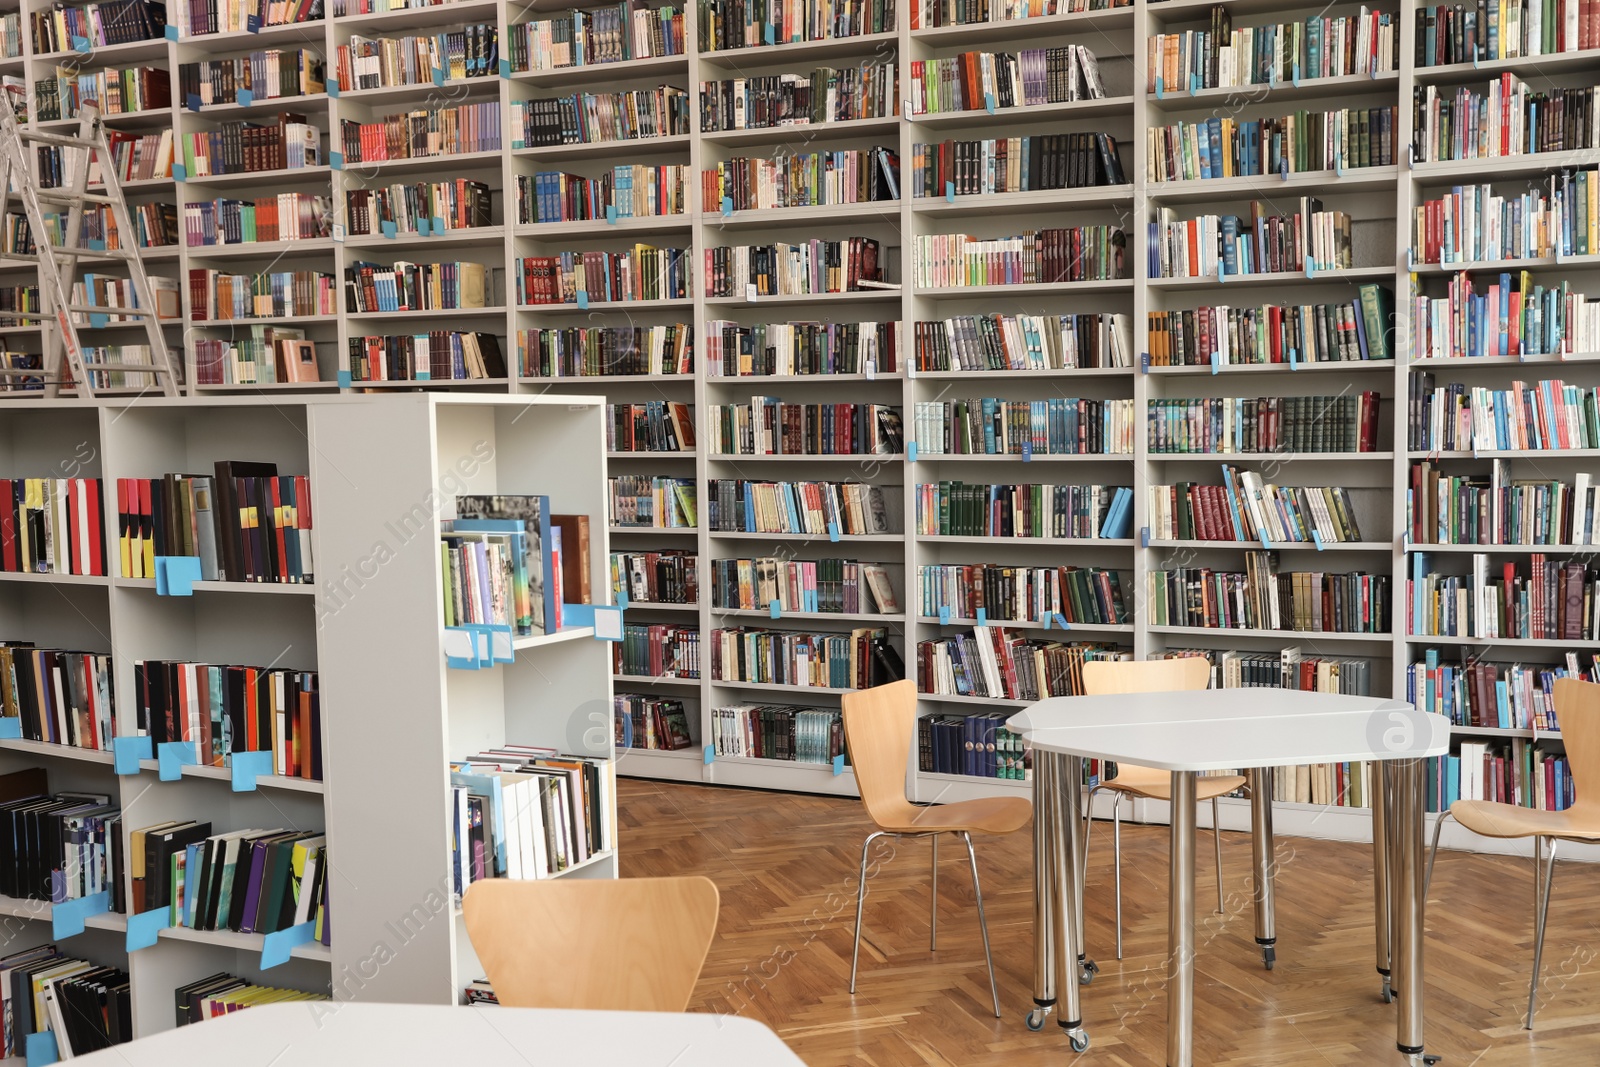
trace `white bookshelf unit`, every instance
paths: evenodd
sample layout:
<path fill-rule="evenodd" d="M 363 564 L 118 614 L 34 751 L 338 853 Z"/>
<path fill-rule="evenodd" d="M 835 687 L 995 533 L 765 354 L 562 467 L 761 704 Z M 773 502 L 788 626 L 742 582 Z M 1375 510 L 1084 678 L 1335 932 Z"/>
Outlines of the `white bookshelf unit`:
<path fill-rule="evenodd" d="M 912 672 L 917 642 L 973 623 L 917 616 L 911 605 L 918 566 L 934 563 L 1068 564 L 1117 568 L 1136 607 L 1131 626 L 1074 627 L 1069 638 L 1115 641 L 1141 659 L 1174 648 L 1277 650 L 1370 657 L 1379 693 L 1402 694 L 1410 660 L 1480 642 L 1407 636 L 1405 585 L 1415 547 L 1404 536 L 1409 465 L 1429 454 L 1405 450 L 1413 293 L 1441 294 L 1449 275 L 1437 266 L 1412 266 L 1407 251 L 1414 208 L 1458 183 L 1491 182 L 1510 195 L 1557 169 L 1590 165 L 1592 153 L 1572 151 L 1412 165 L 1412 97 L 1419 86 L 1479 86 L 1510 71 L 1538 90 L 1600 82 L 1600 50 L 1438 66 L 1417 62 L 1416 0 L 1371 6 L 1394 16 L 1399 66 L 1371 77 L 1281 78 L 1273 85 L 1150 92 L 1146 40 L 1159 32 L 1208 28 L 1214 5 L 1230 11 L 1235 28 L 1305 19 L 1306 11 L 1284 0 L 1179 0 L 1022 18 L 973 24 L 912 29 L 907 0 L 891 32 L 711 51 L 699 49 L 698 6 L 684 4 L 686 55 L 548 70 L 499 72 L 499 76 L 254 103 L 252 113 L 298 110 L 325 130 L 324 152 L 339 150 L 339 122 L 421 106 L 499 100 L 503 152 L 142 185 L 138 195 L 194 200 L 301 189 L 330 196 L 337 225 L 345 226 L 345 193 L 389 183 L 469 176 L 494 188 L 493 226 L 432 237 L 370 237 L 162 251 L 185 284 L 191 267 L 280 261 L 335 275 L 354 261 L 456 257 L 504 267 L 508 306 L 460 313 L 310 317 L 295 321 L 318 343 L 320 385 L 189 386 L 189 393 L 394 390 L 551 395 L 603 393 L 609 402 L 671 401 L 689 405 L 698 423 L 712 404 L 747 402 L 753 392 L 798 402 L 865 401 L 902 407 L 909 436 L 916 402 L 965 397 L 1132 399 L 1137 427 L 1130 456 L 887 456 L 861 461 L 711 455 L 702 426 L 694 453 L 612 453 L 609 473 L 681 476 L 704 487 L 708 478 L 813 478 L 903 486 L 905 523 L 914 522 L 916 484 L 933 481 L 1095 482 L 1133 487 L 1133 537 L 1068 541 L 918 536 L 819 538 L 733 534 L 700 529 L 608 528 L 617 550 L 688 549 L 700 557 L 701 597 L 697 605 L 630 604 L 627 620 L 713 628 L 761 621 L 711 607 L 710 561 L 740 555 L 843 556 L 887 565 L 906 616 L 833 616 L 777 621 L 822 630 L 886 624 Z M 900 321 L 902 369 L 914 361 L 914 323 L 962 314 L 1111 312 L 1131 316 L 1132 367 L 1036 372 L 906 372 L 787 378 L 710 376 L 702 350 L 691 374 L 541 378 L 522 374 L 515 332 L 536 327 L 691 324 L 702 347 L 708 322 Z M 1389 575 L 1393 624 L 1384 634 L 1330 634 L 1151 626 L 1141 609 L 1149 573 L 1172 565 L 1241 568 L 1249 544 L 1145 540 L 1149 485 L 1212 480 L 1222 462 L 1271 473 L 1285 485 L 1344 485 L 1367 497 L 1359 544 L 1276 545 L 1284 565 Z M 1281 303 L 1344 300 L 1372 281 L 1394 292 L 1393 361 L 1141 368 L 1149 312 L 1225 302 Z M 1151 180 L 1146 128 L 1215 116 L 1246 119 L 1349 106 L 1395 107 L 1394 165 L 1168 182 Z M 1321 395 L 1371 388 L 1384 398 L 1377 451 L 1344 454 L 1176 455 L 1152 452 L 1141 428 L 1150 401 L 1182 397 Z M 1355 262 L 1347 271 L 1174 279 L 1150 277 L 1148 227 L 1166 207 L 1184 219 L 1209 212 L 1296 211 L 1299 196 L 1315 196 L 1356 220 Z M 1115 138 L 1128 185 L 989 195 L 911 197 L 913 145 L 950 138 L 1104 131 Z M 569 9 L 476 1 L 343 17 L 247 32 L 98 49 L 86 56 L 25 56 L 3 64 L 32 82 L 69 58 L 89 69 L 135 55 L 177 73 L 180 62 L 265 48 L 320 48 L 333 78 L 335 49 L 353 35 L 398 37 L 494 22 L 505 62 L 513 25 Z M 1117 224 L 1127 233 L 1125 278 L 1074 283 L 918 289 L 912 257 L 917 237 L 965 231 L 979 238 L 1078 224 Z M 683 751 L 622 750 L 620 772 L 681 781 L 851 794 L 854 777 L 820 764 L 704 758 L 713 707 L 741 699 L 835 708 L 837 691 L 716 682 L 703 679 L 612 677 L 614 689 L 684 699 L 695 744 Z M 926 115 L 910 113 L 912 64 L 975 50 L 1018 49 L 1083 44 L 1098 56 L 1105 99 Z M 896 117 L 701 133 L 700 82 L 894 61 L 899 70 Z M 881 146 L 899 153 L 899 202 L 728 212 L 701 202 L 699 172 L 727 159 Z M 789 297 L 707 298 L 700 267 L 707 250 L 721 245 L 853 236 L 879 238 L 893 289 Z M 689 298 L 520 306 L 513 291 L 519 257 L 556 251 L 625 249 L 637 241 L 690 251 Z M 515 178 L 553 169 L 598 177 L 616 163 L 689 165 L 688 211 L 680 216 L 517 225 Z M 666 83 L 688 92 L 688 135 L 514 149 L 512 102 L 574 92 L 647 88 Z M 495 332 L 509 371 L 505 379 L 341 384 L 350 336 L 418 328 L 417 324 Z M 1534 357 L 1427 360 L 1440 380 L 1504 386 L 1533 372 L 1595 386 L 1594 361 Z M 1481 274 L 1522 268 L 1585 292 L 1600 287 L 1600 256 L 1482 265 Z M 912 772 L 915 795 L 923 801 L 1027 790 L 1027 784 Z M 1283 805 L 1280 830 L 1332 837 L 1331 823 L 1365 833 L 1361 812 Z M 170 123 L 180 134 L 238 114 L 237 105 L 192 111 L 176 98 L 169 114 L 107 118 L 110 126 Z M 1592 453 L 1501 453 L 1518 476 L 1581 471 Z M 1492 641 L 1487 656 L 1530 663 L 1556 662 L 1569 642 Z M 193 323 L 184 283 L 185 336 L 225 337 L 259 320 Z M 1009 702 L 924 696 L 922 715 Z M 1441 455 L 1454 471 L 1486 473 L 1489 454 Z M 1450 826 L 1447 844 L 1492 847 Z M 1528 547 L 1488 547 L 1493 559 L 1525 557 Z M 1323 14 L 1353 16 L 1359 5 L 1341 2 Z"/>

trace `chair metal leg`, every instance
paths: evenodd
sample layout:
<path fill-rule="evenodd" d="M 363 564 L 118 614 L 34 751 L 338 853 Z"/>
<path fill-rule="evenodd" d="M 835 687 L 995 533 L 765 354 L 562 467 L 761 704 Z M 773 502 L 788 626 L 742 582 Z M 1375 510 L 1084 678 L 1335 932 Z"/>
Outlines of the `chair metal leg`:
<path fill-rule="evenodd" d="M 937 882 L 938 878 L 938 846 L 939 834 L 930 835 L 932 847 L 930 926 L 930 951 L 936 950 L 936 933 L 938 898 Z"/>
<path fill-rule="evenodd" d="M 1222 866 L 1222 851 L 1220 817 L 1220 809 L 1217 797 L 1212 797 L 1211 802 L 1212 809 L 1217 883 L 1217 914 L 1225 914 Z"/>
<path fill-rule="evenodd" d="M 1424 883 L 1424 894 L 1426 895 L 1431 886 L 1431 880 L 1444 822 L 1454 816 L 1448 809 L 1440 813 L 1435 825 Z M 1537 857 L 1536 859 L 1536 895 L 1537 893 Z"/>
<path fill-rule="evenodd" d="M 868 851 L 872 842 L 877 838 L 884 835 L 881 830 L 868 835 L 863 844 L 859 874 L 857 910 L 856 914 L 851 976 L 849 991 L 853 995 L 856 991 L 856 982 L 864 901 L 866 890 L 866 872 Z"/>
<path fill-rule="evenodd" d="M 1554 839 L 1538 838 L 1536 842 L 1536 860 L 1543 851 L 1544 843 L 1548 841 L 1549 853 L 1543 860 L 1543 882 L 1542 893 L 1536 901 L 1536 928 L 1532 974 L 1530 982 L 1529 1003 L 1525 1029 L 1533 1030 L 1537 996 L 1537 990 L 1542 960 L 1542 949 L 1548 917 L 1548 911 L 1558 842 Z"/>
<path fill-rule="evenodd" d="M 998 990 L 992 963 L 992 957 L 974 849 L 969 834 L 963 830 L 961 835 L 966 844 L 972 873 L 976 903 L 983 940 L 986 960 L 991 986 L 995 1018 L 1001 1018 Z"/>
<path fill-rule="evenodd" d="M 1120 850 L 1120 806 L 1122 795 L 1120 791 L 1114 793 L 1113 816 L 1114 880 L 1115 886 L 1116 948 L 1116 959 L 1121 960 L 1123 956 L 1122 876 Z"/>

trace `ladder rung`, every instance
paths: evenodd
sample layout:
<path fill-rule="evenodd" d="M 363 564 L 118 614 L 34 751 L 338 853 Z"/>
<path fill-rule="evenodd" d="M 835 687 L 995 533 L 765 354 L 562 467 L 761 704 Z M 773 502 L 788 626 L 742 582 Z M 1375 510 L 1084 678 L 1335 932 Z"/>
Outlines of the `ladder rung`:
<path fill-rule="evenodd" d="M 89 362 L 85 364 L 86 370 L 92 373 L 97 372 L 133 372 L 146 373 L 159 376 L 169 373 L 167 368 L 153 364 L 109 363 Z"/>
<path fill-rule="evenodd" d="M 64 309 L 70 312 L 142 318 L 154 317 L 152 312 L 146 309 L 121 306 L 79 305 L 67 304 Z"/>
<path fill-rule="evenodd" d="M 20 130 L 20 136 L 26 142 L 54 145 L 64 147 L 73 147 L 89 149 L 96 149 L 100 146 L 92 141 L 86 141 L 76 137 L 32 131 Z"/>
<path fill-rule="evenodd" d="M 61 192 L 56 189 L 41 189 L 34 191 L 39 199 L 61 204 L 88 203 L 108 205 L 114 203 L 113 198 L 106 194 Z"/>
<path fill-rule="evenodd" d="M 127 250 L 68 249 L 52 245 L 52 251 L 56 257 L 87 258 L 101 258 L 126 261 L 134 258 L 133 253 Z M 0 259 L 36 263 L 40 261 L 41 256 L 12 252 L 0 252 Z"/>

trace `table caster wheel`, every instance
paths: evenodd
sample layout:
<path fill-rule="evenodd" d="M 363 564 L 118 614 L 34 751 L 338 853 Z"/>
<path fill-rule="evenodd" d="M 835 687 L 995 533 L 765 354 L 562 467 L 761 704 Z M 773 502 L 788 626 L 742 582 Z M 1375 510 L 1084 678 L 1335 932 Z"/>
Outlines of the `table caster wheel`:
<path fill-rule="evenodd" d="M 1274 969 L 1275 961 L 1275 947 L 1270 945 L 1261 946 L 1265 969 L 1270 971 Z"/>
<path fill-rule="evenodd" d="M 1394 995 L 1389 978 L 1385 977 L 1382 984 L 1381 997 L 1385 1004 L 1393 1003 Z"/>
<path fill-rule="evenodd" d="M 1042 1030 L 1050 1012 L 1050 1008 L 1041 1006 L 1030 1010 L 1025 1017 L 1025 1025 L 1030 1032 L 1038 1032 Z"/>
<path fill-rule="evenodd" d="M 1067 1032 L 1071 1049 L 1076 1053 L 1082 1053 L 1090 1047 L 1090 1038 L 1086 1031 L 1080 1029 Z"/>
<path fill-rule="evenodd" d="M 1080 986 L 1086 986 L 1091 984 L 1094 978 L 1099 972 L 1099 968 L 1096 962 L 1092 960 L 1088 960 L 1080 963 L 1079 982 Z"/>

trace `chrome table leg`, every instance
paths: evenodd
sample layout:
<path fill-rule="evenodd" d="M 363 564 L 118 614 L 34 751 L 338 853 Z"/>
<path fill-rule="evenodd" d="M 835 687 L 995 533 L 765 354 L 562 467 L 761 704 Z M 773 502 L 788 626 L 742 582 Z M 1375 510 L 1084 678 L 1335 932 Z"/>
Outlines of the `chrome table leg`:
<path fill-rule="evenodd" d="M 1169 938 L 1167 1037 L 1167 1067 L 1193 1067 L 1193 1034 L 1195 930 L 1196 777 L 1194 772 L 1173 771 L 1171 776 Z"/>
<path fill-rule="evenodd" d="M 1248 770 L 1251 800 L 1255 931 L 1256 942 L 1260 947 L 1266 969 L 1273 969 L 1275 962 L 1275 899 L 1274 895 L 1275 849 L 1272 814 L 1273 768 L 1261 767 Z"/>

